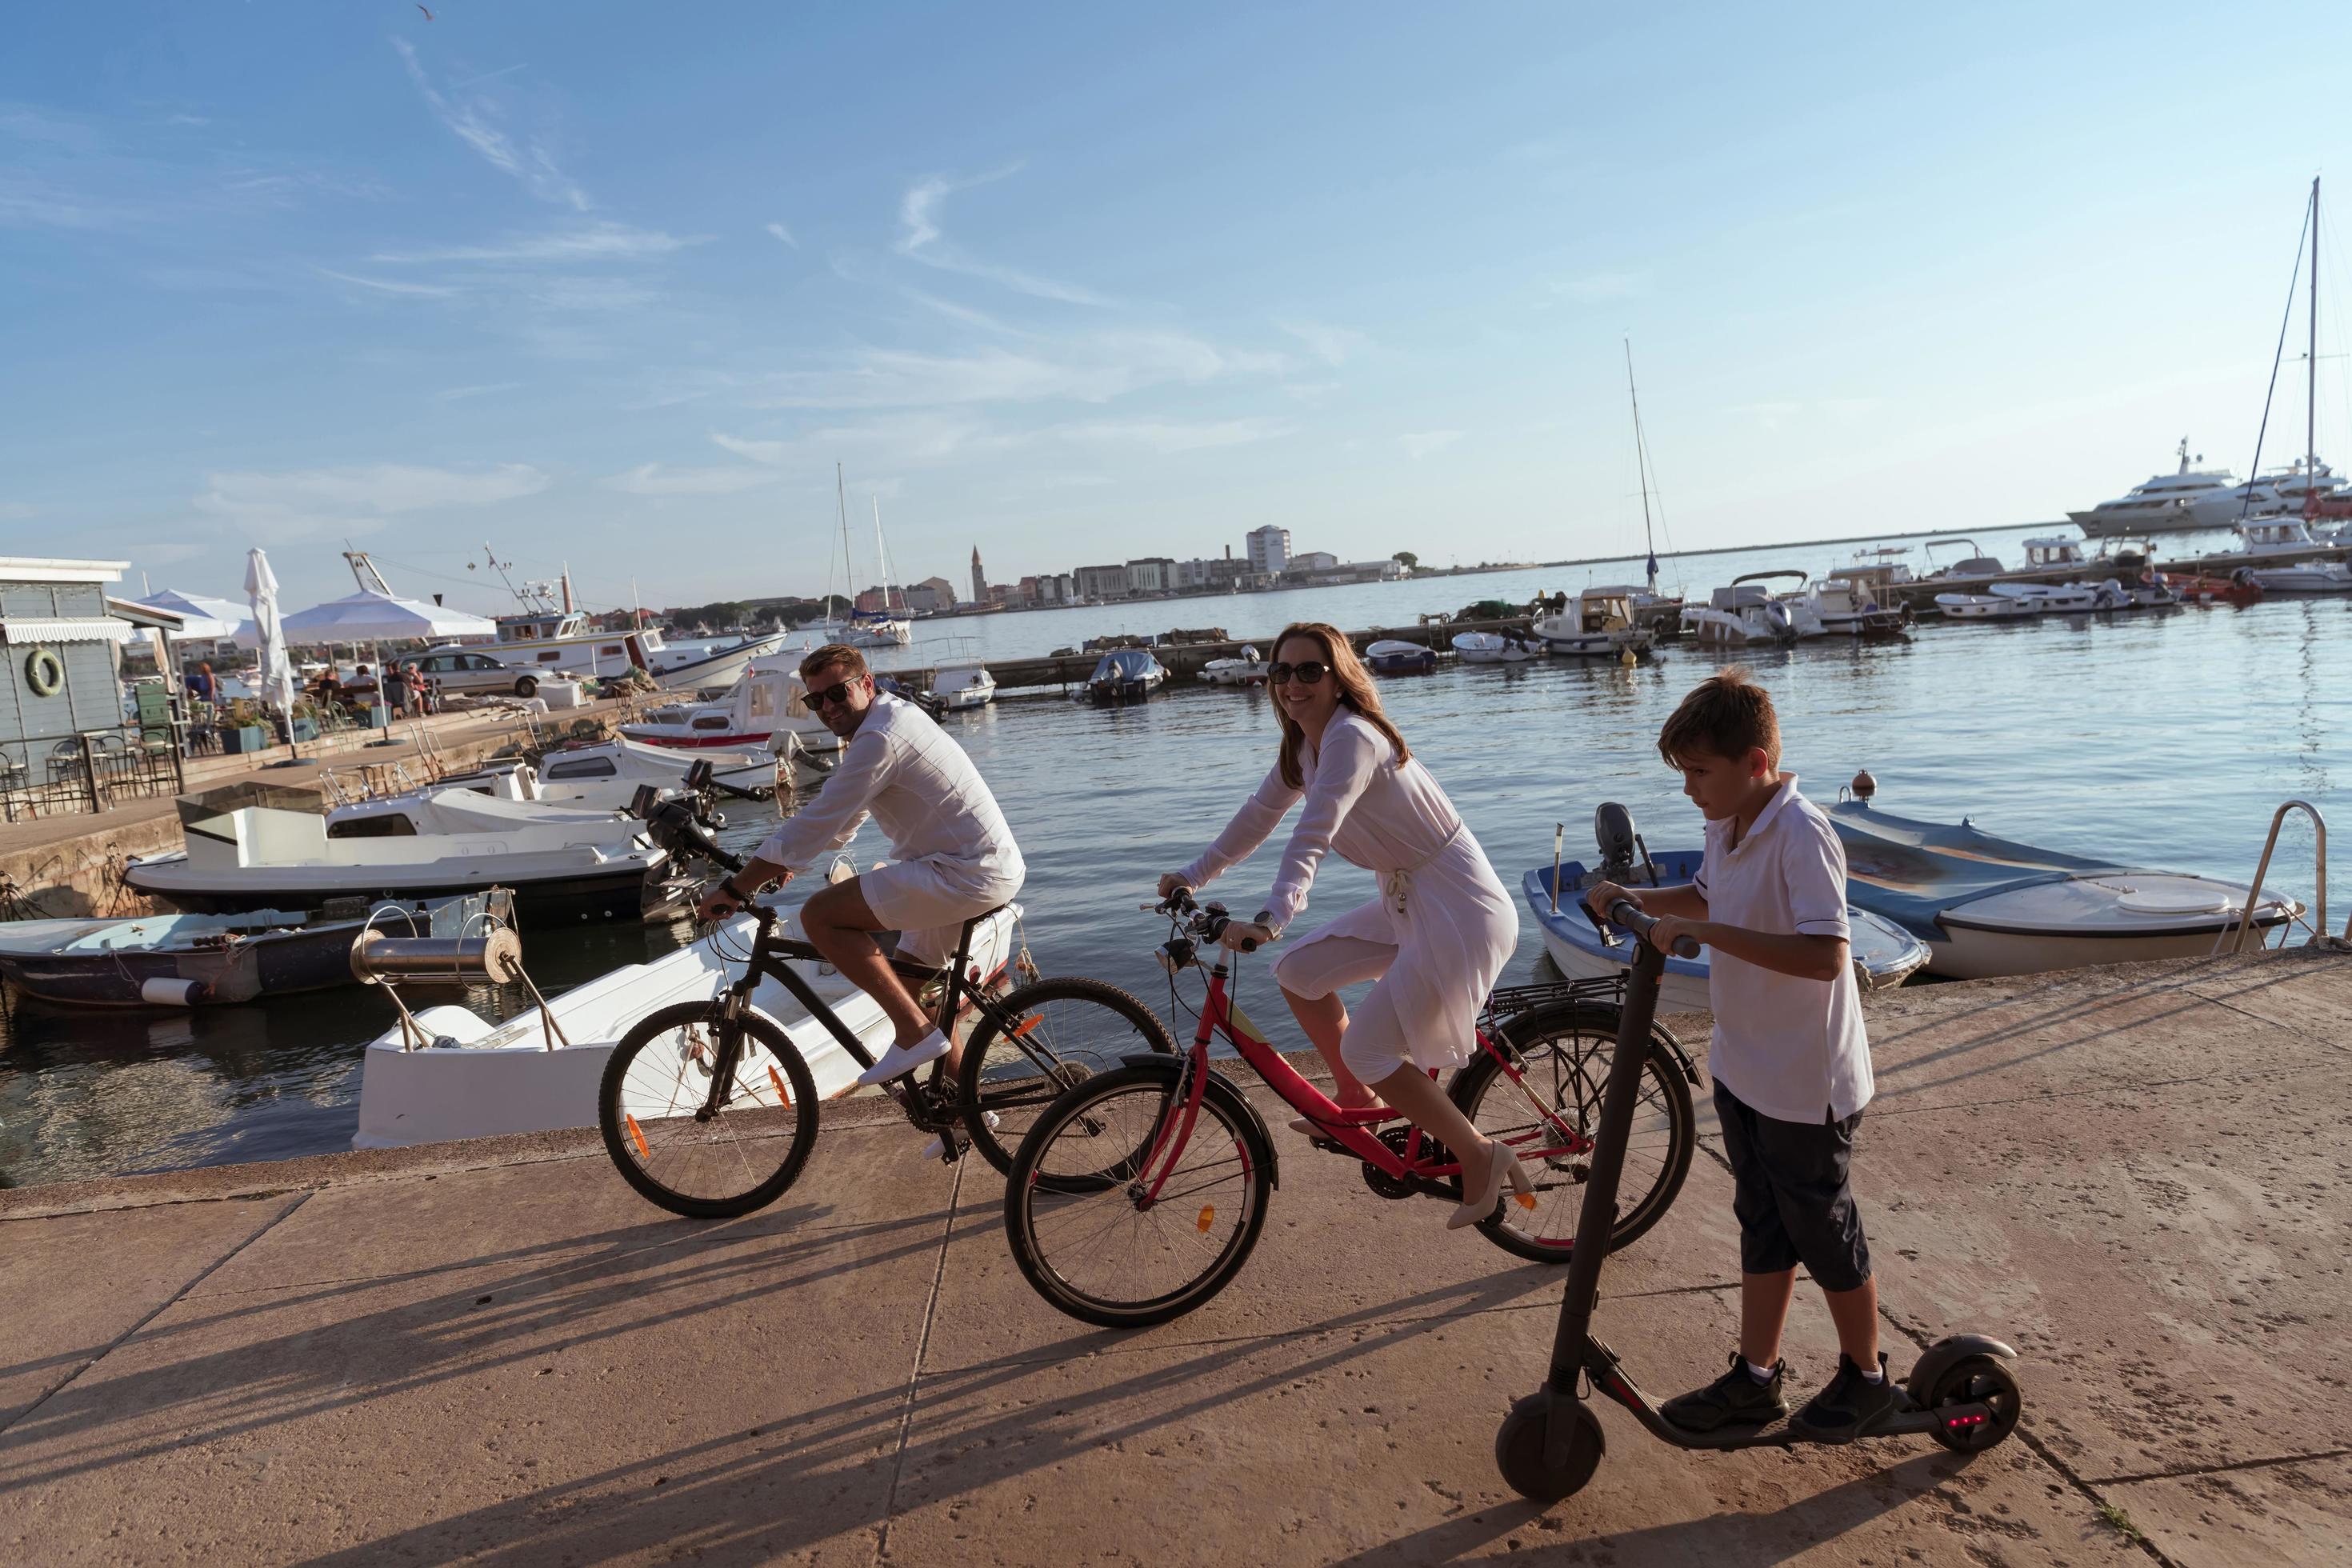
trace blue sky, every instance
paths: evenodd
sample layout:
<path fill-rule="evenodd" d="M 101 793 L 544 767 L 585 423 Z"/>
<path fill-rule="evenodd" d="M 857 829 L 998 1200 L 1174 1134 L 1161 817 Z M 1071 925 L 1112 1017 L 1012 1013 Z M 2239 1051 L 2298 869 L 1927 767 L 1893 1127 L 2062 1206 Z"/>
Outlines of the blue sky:
<path fill-rule="evenodd" d="M 595 604 L 822 590 L 835 535 L 833 464 L 845 468 L 864 578 L 878 499 L 899 577 L 965 577 L 975 541 L 995 579 L 1140 554 L 1215 553 L 1267 521 L 1341 556 L 1554 559 L 1639 549 L 1621 338 L 1632 335 L 1671 542 L 1686 547 L 2055 519 L 2165 468 L 2181 435 L 2215 464 L 2247 468 L 2307 181 L 2351 168 L 2339 95 L 2352 7 L 2031 6 L 1899 16 L 1882 7 L 1464 5 L 926 7 L 532 3 L 252 3 L 17 8 L 0 84 L 0 552 L 129 557 L 159 587 L 235 595 L 247 546 L 265 544 L 293 602 L 348 592 L 341 541 L 377 552 L 397 588 L 493 607 L 465 560 L 488 541 L 522 573 L 571 568 Z M 2322 360 L 2322 455 L 2352 461 L 2352 361 Z M 2324 354 L 2352 302 L 2333 220 L 2322 274 Z"/>

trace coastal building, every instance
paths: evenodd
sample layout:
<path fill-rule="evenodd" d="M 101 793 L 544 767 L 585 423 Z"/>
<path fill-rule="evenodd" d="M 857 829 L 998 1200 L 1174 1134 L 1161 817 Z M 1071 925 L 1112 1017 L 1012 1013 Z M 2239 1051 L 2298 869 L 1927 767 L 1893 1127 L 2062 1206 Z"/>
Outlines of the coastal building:
<path fill-rule="evenodd" d="M 1352 579 L 1365 581 L 1391 581 L 1402 580 L 1411 574 L 1402 562 L 1391 558 L 1378 561 L 1343 563 L 1338 571 Z"/>
<path fill-rule="evenodd" d="M 992 602 L 990 592 L 979 551 L 975 543 L 971 554 L 971 568 L 973 596 L 976 602 L 984 605 Z"/>
<path fill-rule="evenodd" d="M 905 605 L 919 613 L 933 614 L 943 613 L 953 608 L 958 602 L 955 585 L 944 577 L 933 576 L 902 589 Z"/>
<path fill-rule="evenodd" d="M 21 791 L 88 779 L 87 755 L 97 736 L 121 744 L 124 721 L 123 694 L 120 680 L 120 650 L 137 625 L 171 632 L 181 625 L 180 617 L 142 606 L 110 601 L 105 585 L 120 580 L 127 562 L 0 556 L 0 794 L 14 797 Z"/>
<path fill-rule="evenodd" d="M 1176 563 L 1170 557 L 1147 557 L 1129 560 L 1125 565 L 1127 593 L 1131 595 L 1165 593 L 1173 591 Z"/>
<path fill-rule="evenodd" d="M 1082 601 L 1119 599 L 1127 596 L 1127 569 L 1124 563 L 1080 566 L 1072 574 L 1076 597 Z"/>
<path fill-rule="evenodd" d="M 1339 563 L 1336 555 L 1328 552 L 1310 552 L 1291 556 L 1286 570 L 1294 574 L 1306 575 L 1332 573 L 1338 570 Z"/>
<path fill-rule="evenodd" d="M 1291 542 L 1289 530 L 1275 525 L 1265 525 L 1251 531 L 1244 537 L 1250 568 L 1257 572 L 1277 575 L 1288 569 L 1291 563 Z"/>
<path fill-rule="evenodd" d="M 1234 558 L 1229 545 L 1223 556 L 1216 558 L 1198 558 L 1175 563 L 1173 585 L 1180 591 L 1195 592 L 1229 590 L 1237 584 L 1254 574 L 1247 561 Z"/>

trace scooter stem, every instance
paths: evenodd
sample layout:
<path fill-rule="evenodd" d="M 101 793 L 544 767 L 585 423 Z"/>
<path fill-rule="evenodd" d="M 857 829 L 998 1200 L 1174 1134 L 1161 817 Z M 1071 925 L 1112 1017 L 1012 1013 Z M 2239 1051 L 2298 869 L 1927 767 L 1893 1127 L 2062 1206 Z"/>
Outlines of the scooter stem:
<path fill-rule="evenodd" d="M 1600 1276 L 1616 1215 L 1616 1202 L 1626 1145 L 1644 1068 L 1665 959 L 1651 942 L 1638 939 L 1621 1009 L 1617 1040 L 1604 1088 L 1595 1139 L 1598 1152 L 1583 1196 L 1547 1385 L 1557 1394 L 1572 1396 L 1578 1373 L 1583 1365 Z M 1553 1435 L 1565 1435 L 1569 1423 L 1557 1420 L 1549 1425 Z"/>

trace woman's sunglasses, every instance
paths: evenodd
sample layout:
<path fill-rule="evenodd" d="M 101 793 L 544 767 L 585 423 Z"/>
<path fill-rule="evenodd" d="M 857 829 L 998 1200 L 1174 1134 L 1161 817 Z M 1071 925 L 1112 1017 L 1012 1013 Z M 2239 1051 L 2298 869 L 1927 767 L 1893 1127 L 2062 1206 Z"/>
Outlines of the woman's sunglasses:
<path fill-rule="evenodd" d="M 1267 679 L 1270 685 L 1286 685 L 1295 677 L 1302 685 L 1312 686 L 1320 682 L 1328 671 L 1328 666 L 1319 661 L 1304 661 L 1295 665 L 1282 662 L 1271 663 L 1267 668 Z"/>
<path fill-rule="evenodd" d="M 812 689 L 807 692 L 805 701 L 812 710 L 821 705 L 845 703 L 855 682 L 867 679 L 862 676 L 856 676 L 824 689 Z"/>

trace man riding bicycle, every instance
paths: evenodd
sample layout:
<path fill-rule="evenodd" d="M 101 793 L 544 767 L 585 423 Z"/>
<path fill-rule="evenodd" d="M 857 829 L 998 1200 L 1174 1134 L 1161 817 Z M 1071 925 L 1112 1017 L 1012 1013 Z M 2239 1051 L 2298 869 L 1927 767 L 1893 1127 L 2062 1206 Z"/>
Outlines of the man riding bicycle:
<path fill-rule="evenodd" d="M 763 840 L 749 863 L 703 897 L 697 914 L 710 921 L 742 906 L 762 885 L 783 882 L 813 861 L 846 845 L 870 814 L 889 840 L 896 861 L 817 890 L 800 910 L 803 934 L 830 964 L 875 1000 L 893 1026 L 896 1043 L 857 1081 L 877 1086 L 945 1056 L 955 1068 L 956 1045 L 938 1029 L 890 968 L 872 933 L 898 931 L 900 953 L 926 963 L 943 964 L 953 955 L 962 923 L 1008 902 L 1022 886 L 1026 866 L 991 792 L 961 748 L 917 706 L 877 689 L 862 653 L 850 646 L 831 643 L 810 653 L 800 665 L 809 708 L 845 745 L 815 797 Z"/>

